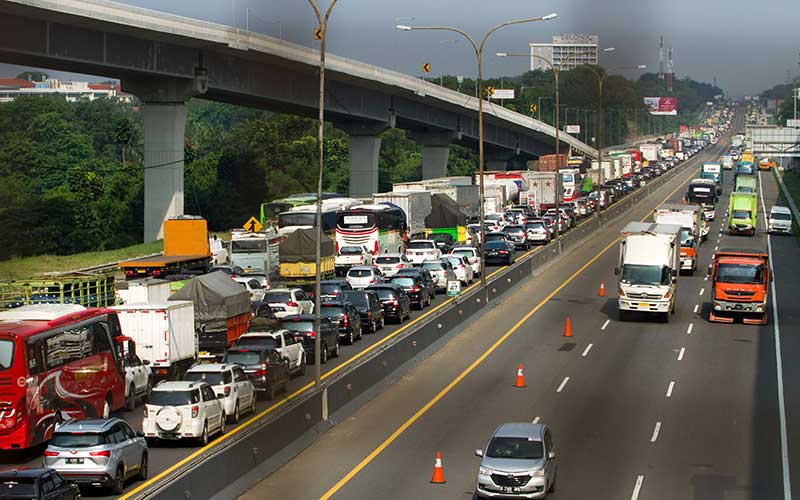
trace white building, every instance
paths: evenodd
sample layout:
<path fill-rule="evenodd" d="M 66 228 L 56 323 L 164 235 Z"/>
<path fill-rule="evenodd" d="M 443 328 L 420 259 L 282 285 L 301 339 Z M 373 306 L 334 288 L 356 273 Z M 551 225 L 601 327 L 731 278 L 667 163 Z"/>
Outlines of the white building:
<path fill-rule="evenodd" d="M 59 95 L 69 102 L 75 102 L 81 100 L 87 100 L 91 101 L 102 98 L 111 98 L 126 102 L 131 102 L 131 96 L 122 92 L 118 84 L 98 84 L 86 82 L 64 81 L 53 79 L 49 79 L 42 82 L 31 82 L 27 80 L 12 78 L 0 78 L 0 103 L 13 101 L 19 96 L 26 96 Z"/>
<path fill-rule="evenodd" d="M 531 71 L 536 70 L 551 70 L 550 66 L 545 62 L 535 56 L 542 57 L 556 64 L 561 64 L 563 69 L 572 69 L 579 65 L 590 64 L 594 65 L 598 64 L 598 49 L 599 39 L 598 35 L 578 34 L 565 34 L 552 37 L 552 43 L 530 43 L 531 62 L 530 67 Z"/>

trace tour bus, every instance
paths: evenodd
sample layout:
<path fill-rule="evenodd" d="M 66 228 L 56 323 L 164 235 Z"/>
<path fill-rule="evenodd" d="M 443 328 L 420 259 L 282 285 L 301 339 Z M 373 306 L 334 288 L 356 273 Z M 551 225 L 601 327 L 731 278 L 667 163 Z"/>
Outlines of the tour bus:
<path fill-rule="evenodd" d="M 123 338 L 116 313 L 111 310 L 64 304 L 43 304 L 25 306 L 0 313 L 0 450 L 26 449 L 49 440 L 56 426 L 69 419 L 90 418 L 108 418 L 112 412 L 123 407 L 125 400 L 125 376 L 118 342 Z"/>
<path fill-rule="evenodd" d="M 563 202 L 568 203 L 577 199 L 580 191 L 578 187 L 580 169 L 561 169 L 560 172 L 562 176 Z"/>
<path fill-rule="evenodd" d="M 271 223 L 275 223 L 280 213 L 286 212 L 295 207 L 313 205 L 316 201 L 316 194 L 312 193 L 298 193 L 285 198 L 276 200 L 269 202 L 262 203 L 260 211 L 260 221 L 263 225 L 267 225 Z M 341 194 L 332 192 L 322 192 L 322 201 L 334 198 L 338 198 L 342 196 Z"/>
<path fill-rule="evenodd" d="M 336 218 L 336 252 L 344 246 L 353 245 L 363 245 L 374 255 L 385 253 L 403 253 L 407 226 L 404 212 L 399 207 L 381 204 L 374 204 L 370 205 L 361 205 L 339 212 Z"/>
<path fill-rule="evenodd" d="M 301 228 L 305 229 L 316 227 L 316 205 L 309 205 L 294 208 L 278 215 L 278 235 L 287 235 Z M 322 230 L 328 236 L 333 237 L 336 226 L 336 220 L 337 210 L 334 209 L 322 210 Z"/>

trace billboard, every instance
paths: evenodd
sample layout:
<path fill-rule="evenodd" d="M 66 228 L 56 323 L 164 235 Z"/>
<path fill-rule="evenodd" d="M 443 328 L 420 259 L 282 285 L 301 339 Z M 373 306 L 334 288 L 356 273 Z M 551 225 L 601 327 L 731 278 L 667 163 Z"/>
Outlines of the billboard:
<path fill-rule="evenodd" d="M 575 125 L 566 125 L 565 128 L 565 132 L 569 134 L 580 134 L 581 130 L 580 131 L 581 128 L 579 124 Z"/>
<path fill-rule="evenodd" d="M 644 97 L 644 104 L 650 108 L 650 114 L 655 115 L 677 115 L 677 98 L 673 97 Z"/>
<path fill-rule="evenodd" d="M 515 99 L 515 89 L 494 89 L 492 94 L 488 97 L 491 99 Z"/>

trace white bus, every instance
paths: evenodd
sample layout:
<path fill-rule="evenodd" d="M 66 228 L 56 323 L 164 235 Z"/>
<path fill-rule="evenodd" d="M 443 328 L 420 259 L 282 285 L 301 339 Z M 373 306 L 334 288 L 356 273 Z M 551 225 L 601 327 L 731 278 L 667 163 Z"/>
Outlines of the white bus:
<path fill-rule="evenodd" d="M 399 207 L 381 204 L 363 205 L 339 212 L 336 218 L 336 227 L 335 236 L 337 253 L 339 248 L 350 245 L 363 245 L 374 255 L 386 253 L 403 253 L 405 245 L 405 240 L 407 225 L 404 213 Z"/>

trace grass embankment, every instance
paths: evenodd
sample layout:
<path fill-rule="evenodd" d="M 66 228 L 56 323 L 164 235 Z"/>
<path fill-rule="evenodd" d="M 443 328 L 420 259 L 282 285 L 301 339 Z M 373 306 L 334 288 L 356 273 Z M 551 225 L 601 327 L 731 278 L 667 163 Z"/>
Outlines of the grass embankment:
<path fill-rule="evenodd" d="M 776 171 L 774 175 L 782 175 L 783 182 L 793 199 L 796 205 L 800 205 L 800 175 L 786 169 L 782 174 Z M 792 223 L 793 229 L 793 233 L 800 243 L 800 221 L 793 217 Z M 784 206 L 789 207 L 790 205 L 786 200 L 783 191 L 779 187 L 780 197 Z"/>
<path fill-rule="evenodd" d="M 163 252 L 163 240 L 140 244 L 113 250 L 89 252 L 69 255 L 43 255 L 19 258 L 14 258 L 0 262 L 0 279 L 26 279 L 38 274 L 71 271 L 79 269 L 113 263 L 137 257 L 155 254 Z M 217 231 L 210 234 L 226 241 L 230 240 L 230 231 Z"/>

